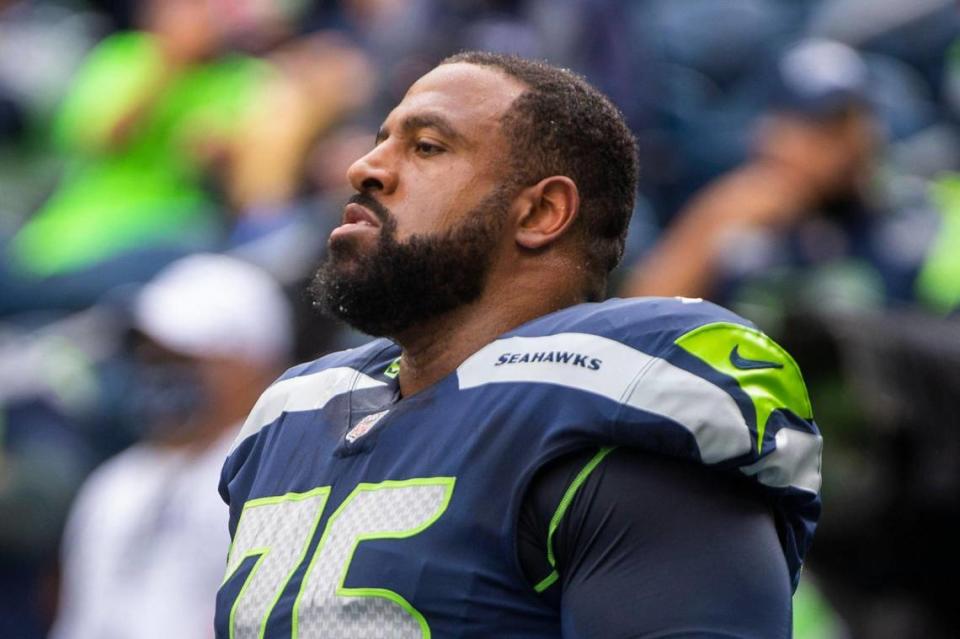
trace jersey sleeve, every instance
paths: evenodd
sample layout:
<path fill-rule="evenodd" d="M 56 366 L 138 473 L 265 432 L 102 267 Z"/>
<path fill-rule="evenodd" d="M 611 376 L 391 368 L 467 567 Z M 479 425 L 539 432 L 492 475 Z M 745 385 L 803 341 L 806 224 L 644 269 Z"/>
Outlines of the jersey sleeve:
<path fill-rule="evenodd" d="M 802 561 L 811 543 L 820 512 L 820 467 L 822 443 L 801 373 L 794 359 L 770 337 L 736 314 L 704 301 L 672 299 L 622 300 L 623 327 L 615 330 L 620 341 L 640 352 L 644 363 L 623 395 L 620 411 L 610 426 L 610 443 L 694 461 L 719 470 L 733 470 L 755 481 L 772 502 L 794 588 L 798 582 Z"/>
<path fill-rule="evenodd" d="M 542 427 L 537 459 L 523 472 L 524 479 L 560 455 L 592 446 L 616 446 L 697 463 L 719 472 L 735 472 L 750 479 L 771 500 L 794 587 L 820 515 L 820 464 L 822 443 L 799 368 L 791 356 L 767 335 L 736 314 L 708 302 L 677 298 L 636 298 L 581 305 L 539 319 L 499 339 L 464 362 L 457 371 L 461 391 L 494 383 L 532 389 L 516 401 L 536 403 L 541 414 L 555 414 Z"/>
<path fill-rule="evenodd" d="M 790 637 L 791 620 L 791 583 L 772 512 L 763 493 L 751 482 L 733 473 L 720 474 L 701 465 L 624 449 L 603 448 L 563 457 L 540 472 L 528 491 L 521 513 L 518 540 L 520 562 L 532 586 L 560 610 L 564 637 Z"/>

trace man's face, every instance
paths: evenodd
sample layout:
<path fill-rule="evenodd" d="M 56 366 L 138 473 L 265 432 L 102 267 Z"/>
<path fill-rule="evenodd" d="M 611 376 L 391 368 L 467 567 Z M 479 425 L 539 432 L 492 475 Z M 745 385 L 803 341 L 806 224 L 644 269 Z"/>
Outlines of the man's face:
<path fill-rule="evenodd" d="M 328 257 L 313 286 L 317 304 L 371 335 L 395 335 L 415 324 L 474 300 L 480 295 L 494 253 L 507 239 L 504 224 L 510 204 L 508 142 L 502 136 L 500 119 L 524 87 L 496 70 L 468 64 L 453 64 L 437 67 L 413 85 L 399 106 L 390 113 L 378 135 L 375 148 L 348 169 L 348 178 L 358 193 L 344 209 L 343 224 L 331 233 Z"/>

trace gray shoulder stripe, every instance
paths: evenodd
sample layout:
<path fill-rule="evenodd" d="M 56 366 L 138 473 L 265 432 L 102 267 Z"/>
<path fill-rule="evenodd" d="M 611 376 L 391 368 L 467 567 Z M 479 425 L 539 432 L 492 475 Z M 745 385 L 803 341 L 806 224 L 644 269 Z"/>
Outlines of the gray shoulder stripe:
<path fill-rule="evenodd" d="M 385 386 L 386 382 L 380 382 L 357 370 L 349 367 L 337 367 L 306 375 L 284 379 L 274 384 L 263 393 L 255 405 L 230 449 L 231 455 L 240 443 L 277 419 L 285 412 L 303 411 L 320 409 L 335 396 L 354 390 Z"/>
<path fill-rule="evenodd" d="M 651 365 L 626 398 L 625 403 L 634 408 L 665 416 L 682 425 L 694 435 L 704 464 L 713 464 L 748 453 L 751 449 L 750 431 L 739 407 L 731 395 L 711 382 L 659 358 L 653 358 Z"/>
<path fill-rule="evenodd" d="M 821 482 L 820 470 L 821 466 L 822 439 L 820 435 L 782 427 L 775 436 L 776 449 L 755 463 L 740 470 L 748 475 L 756 475 L 758 480 L 765 485 L 776 487 L 785 487 L 789 486 L 814 493 L 819 493 Z"/>
<path fill-rule="evenodd" d="M 710 464 L 741 455 L 751 451 L 750 433 L 739 407 L 727 392 L 707 380 L 658 358 L 606 337 L 581 333 L 564 333 L 540 337 L 515 337 L 499 340 L 485 347 L 469 358 L 458 369 L 459 388 L 466 389 L 492 383 L 519 382 L 555 384 L 596 394 L 637 409 L 664 416 L 678 423 L 694 435 L 704 463 Z"/>

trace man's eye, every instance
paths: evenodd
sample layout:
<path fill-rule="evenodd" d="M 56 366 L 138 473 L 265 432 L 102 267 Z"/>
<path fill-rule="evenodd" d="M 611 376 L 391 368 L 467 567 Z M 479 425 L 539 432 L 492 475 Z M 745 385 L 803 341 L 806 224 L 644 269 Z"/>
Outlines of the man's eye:
<path fill-rule="evenodd" d="M 424 141 L 418 141 L 415 146 L 415 149 L 418 154 L 427 156 L 434 155 L 442 152 L 443 148 L 438 145 Z"/>

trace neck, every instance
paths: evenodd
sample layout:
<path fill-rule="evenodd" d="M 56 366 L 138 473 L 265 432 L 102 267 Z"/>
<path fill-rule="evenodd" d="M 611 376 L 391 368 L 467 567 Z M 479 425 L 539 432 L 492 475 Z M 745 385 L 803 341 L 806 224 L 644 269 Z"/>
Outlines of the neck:
<path fill-rule="evenodd" d="M 409 397 L 427 388 L 453 371 L 466 359 L 507 331 L 536 318 L 583 301 L 579 296 L 567 291 L 545 291 L 543 286 L 525 286 L 514 281 L 509 289 L 488 286 L 480 299 L 421 324 L 394 337 L 402 348 L 399 377 L 401 396 Z"/>

